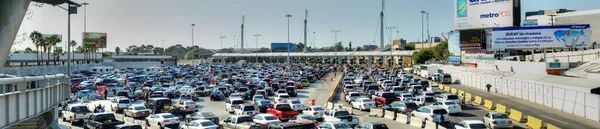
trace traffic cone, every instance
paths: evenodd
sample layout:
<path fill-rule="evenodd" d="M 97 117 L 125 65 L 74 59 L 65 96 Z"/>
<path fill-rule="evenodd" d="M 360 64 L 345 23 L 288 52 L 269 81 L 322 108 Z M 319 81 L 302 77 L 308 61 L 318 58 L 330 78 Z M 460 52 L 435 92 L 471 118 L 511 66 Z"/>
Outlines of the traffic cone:
<path fill-rule="evenodd" d="M 331 82 L 335 81 L 333 79 L 333 77 L 330 78 Z"/>

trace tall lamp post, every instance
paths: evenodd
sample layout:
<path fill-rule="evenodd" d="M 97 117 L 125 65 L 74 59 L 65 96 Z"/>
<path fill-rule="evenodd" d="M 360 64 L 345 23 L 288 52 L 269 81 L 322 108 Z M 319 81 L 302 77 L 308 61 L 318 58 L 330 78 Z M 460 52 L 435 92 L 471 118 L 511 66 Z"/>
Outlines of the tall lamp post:
<path fill-rule="evenodd" d="M 290 62 L 290 46 L 289 42 L 290 44 L 289 37 L 290 37 L 289 34 L 290 36 L 289 31 L 289 20 L 291 16 L 292 18 L 292 15 L 291 14 L 288 14 L 286 15 L 287 19 L 287 44 L 288 42 L 287 49 L 288 47 L 287 51 L 286 64 L 288 64 L 289 66 Z"/>
<path fill-rule="evenodd" d="M 194 49 L 194 39 L 195 35 L 194 37 L 195 24 L 191 24 L 192 30 L 192 44 L 191 48 Z M 194 60 L 193 60 L 195 57 L 195 55 L 193 51 L 195 50 L 191 50 L 192 52 L 192 63 L 194 63 Z"/>
<path fill-rule="evenodd" d="M 68 12 L 68 31 L 67 48 L 67 54 L 68 59 L 67 64 L 67 76 L 70 77 L 71 69 L 70 65 L 71 63 L 71 58 L 70 51 L 71 51 L 70 47 L 71 47 L 70 43 L 71 39 L 70 34 L 71 30 L 70 25 L 70 18 L 71 14 L 77 14 L 77 8 L 81 6 L 80 4 L 74 3 L 73 4 L 69 3 L 68 3 L 66 8 L 59 6 L 58 7 Z"/>
<path fill-rule="evenodd" d="M 331 30 L 332 33 L 334 33 L 334 38 L 335 42 L 334 40 L 334 45 L 335 59 L 336 64 L 337 62 L 337 50 L 335 50 L 336 48 L 335 49 L 335 45 L 338 41 L 337 38 L 337 34 L 341 32 L 341 30 Z"/>
<path fill-rule="evenodd" d="M 421 36 L 422 34 L 421 38 L 422 42 L 421 43 L 421 49 L 424 49 L 424 44 L 426 40 L 423 39 L 425 39 L 424 36 L 424 15 L 428 12 L 424 11 L 421 11 L 422 19 L 422 31 Z"/>
<path fill-rule="evenodd" d="M 393 61 L 392 53 L 394 44 L 393 45 L 393 41 L 394 40 L 390 41 L 390 52 L 389 59 L 388 63 L 390 70 L 392 69 Z M 385 27 L 388 29 L 390 38 L 393 36 L 391 36 L 392 34 L 392 30 L 395 30 L 399 28 L 396 26 L 388 26 L 390 27 Z"/>
<path fill-rule="evenodd" d="M 88 4 L 89 6 L 89 3 L 85 2 L 80 4 L 83 5 L 84 9 L 84 29 L 83 31 L 84 33 L 88 31 L 86 29 L 87 27 L 87 16 L 85 15 L 87 15 L 86 11 L 87 13 L 86 8 Z M 71 59 L 75 60 L 75 54 L 73 53 L 72 57 L 74 57 Z M 82 37 L 82 39 L 82 43 L 81 41 L 82 47 L 84 42 L 83 39 Z M 68 41 L 69 43 L 71 42 L 69 41 Z M 75 46 L 70 46 L 73 47 Z"/>

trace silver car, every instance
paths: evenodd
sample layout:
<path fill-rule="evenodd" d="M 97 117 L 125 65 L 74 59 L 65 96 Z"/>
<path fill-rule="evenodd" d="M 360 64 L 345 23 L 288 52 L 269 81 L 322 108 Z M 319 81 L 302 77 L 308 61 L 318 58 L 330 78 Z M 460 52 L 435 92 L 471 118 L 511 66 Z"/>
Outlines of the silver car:
<path fill-rule="evenodd" d="M 500 112 L 489 112 L 483 117 L 483 121 L 488 128 L 496 129 L 499 128 L 513 128 L 513 122 L 506 113 Z"/>

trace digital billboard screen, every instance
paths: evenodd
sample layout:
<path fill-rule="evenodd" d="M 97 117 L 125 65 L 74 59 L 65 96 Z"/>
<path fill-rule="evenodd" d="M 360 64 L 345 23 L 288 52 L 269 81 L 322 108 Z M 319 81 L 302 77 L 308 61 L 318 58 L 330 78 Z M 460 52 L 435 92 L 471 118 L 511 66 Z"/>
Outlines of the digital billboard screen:
<path fill-rule="evenodd" d="M 84 32 L 83 35 L 83 44 L 97 44 L 95 45 L 99 48 L 106 48 L 107 40 L 107 33 L 89 32 Z"/>
<path fill-rule="evenodd" d="M 271 43 L 271 52 L 294 52 L 295 48 L 294 50 L 294 44 L 292 43 Z M 289 51 L 288 49 L 289 47 Z"/>
<path fill-rule="evenodd" d="M 462 30 L 464 31 L 460 31 L 460 48 L 463 49 L 485 49 L 485 36 L 484 30 Z"/>

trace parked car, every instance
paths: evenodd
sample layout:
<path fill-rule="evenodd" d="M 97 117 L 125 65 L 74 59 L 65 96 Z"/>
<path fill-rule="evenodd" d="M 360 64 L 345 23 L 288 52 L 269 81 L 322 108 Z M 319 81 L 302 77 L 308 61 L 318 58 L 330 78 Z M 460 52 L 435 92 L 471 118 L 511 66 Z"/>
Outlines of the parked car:
<path fill-rule="evenodd" d="M 351 129 L 353 128 L 346 123 L 344 122 L 326 122 L 318 126 L 319 128 L 320 129 Z"/>
<path fill-rule="evenodd" d="M 183 129 L 218 129 L 219 127 L 220 126 L 211 121 L 207 120 L 200 119 L 202 120 L 195 120 L 187 123 L 180 128 Z"/>
<path fill-rule="evenodd" d="M 186 122 L 190 122 L 191 121 L 204 119 L 205 120 L 209 120 L 213 122 L 214 123 L 218 123 L 219 121 L 219 117 L 217 117 L 214 113 L 206 111 L 201 111 L 199 112 L 195 112 L 191 114 L 186 115 L 185 120 Z"/>
<path fill-rule="evenodd" d="M 95 113 L 85 119 L 83 127 L 87 129 L 106 128 L 113 128 L 117 125 L 125 124 L 123 123 L 125 122 L 120 121 L 115 118 L 114 113 Z"/>
<path fill-rule="evenodd" d="M 307 106 L 303 112 L 303 114 L 311 115 L 318 121 L 323 121 L 324 111 L 325 113 L 325 108 L 324 108 L 320 106 L 309 106 L 308 108 Z"/>
<path fill-rule="evenodd" d="M 152 115 L 146 117 L 145 121 L 147 126 L 151 127 L 152 126 L 157 126 L 161 128 L 168 127 L 172 128 L 176 128 L 179 127 L 180 123 L 179 125 L 180 121 L 179 118 L 175 116 L 170 113 L 160 113 Z"/>
<path fill-rule="evenodd" d="M 151 110 L 147 108 L 143 105 L 133 105 L 131 106 L 130 106 L 126 109 L 124 109 L 123 113 L 125 117 L 129 116 L 135 118 L 144 118 L 150 115 L 151 114 Z"/>
<path fill-rule="evenodd" d="M 253 117 L 253 121 L 254 123 L 266 125 L 273 124 L 281 123 L 281 122 L 278 118 L 271 114 L 258 114 L 254 116 Z"/>
<path fill-rule="evenodd" d="M 482 121 L 478 120 L 464 120 L 456 124 L 454 128 L 457 129 L 488 129 L 484 123 Z"/>
<path fill-rule="evenodd" d="M 367 121 L 369 122 L 364 122 L 355 127 L 355 129 L 389 129 L 387 125 L 383 123 L 376 121 Z"/>
<path fill-rule="evenodd" d="M 419 107 L 415 102 L 405 101 L 395 101 L 397 102 L 393 102 L 389 105 L 382 107 L 386 110 L 403 113 L 404 114 L 408 114 L 413 111 L 419 108 Z"/>
<path fill-rule="evenodd" d="M 368 98 L 357 98 L 353 100 L 351 101 L 353 102 L 350 102 L 351 107 L 354 108 L 358 109 L 362 111 L 363 110 L 370 110 L 371 108 L 375 108 L 376 106 L 375 102 L 372 100 Z"/>
<path fill-rule="evenodd" d="M 417 117 L 417 118 L 421 118 L 425 121 L 430 121 L 438 123 L 445 122 L 449 122 L 450 120 L 450 116 L 449 118 L 448 112 L 445 108 L 438 106 L 424 106 L 417 109 L 417 110 L 412 112 L 411 115 Z M 443 120 L 440 119 L 443 117 Z"/>
<path fill-rule="evenodd" d="M 506 113 L 502 112 L 489 112 L 483 117 L 483 121 L 487 127 L 492 129 L 501 128 L 507 128 L 511 129 L 514 127 L 513 122 Z"/>
<path fill-rule="evenodd" d="M 456 103 L 453 101 L 444 101 L 440 102 L 436 102 L 430 105 L 435 106 L 439 106 L 444 108 L 451 114 L 459 114 L 462 110 L 461 106 Z"/>
<path fill-rule="evenodd" d="M 68 106 L 67 106 L 66 110 L 63 110 L 62 112 L 62 116 L 61 116 L 63 121 L 68 121 L 72 124 L 75 124 L 84 120 L 87 118 L 91 115 L 92 115 L 92 111 L 89 110 L 87 104 L 72 104 Z"/>

